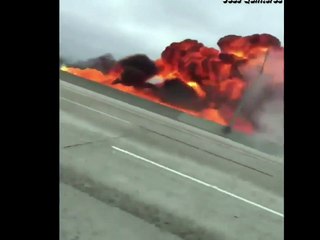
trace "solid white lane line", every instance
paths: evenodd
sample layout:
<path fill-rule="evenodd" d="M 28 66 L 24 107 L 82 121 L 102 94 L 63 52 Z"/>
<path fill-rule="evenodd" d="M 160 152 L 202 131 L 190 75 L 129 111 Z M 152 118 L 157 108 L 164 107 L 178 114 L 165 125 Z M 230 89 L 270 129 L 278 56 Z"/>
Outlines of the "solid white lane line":
<path fill-rule="evenodd" d="M 64 100 L 71 103 L 82 107 L 87 109 L 98 113 L 114 119 L 128 124 L 132 124 L 130 122 L 114 116 L 98 110 L 92 108 L 86 105 L 81 104 L 76 102 L 63 97 L 60 97 L 60 99 Z"/>
<path fill-rule="evenodd" d="M 205 186 L 216 190 L 227 195 L 242 201 L 259 208 L 284 218 L 284 214 L 271 209 L 263 206 L 259 204 L 246 199 L 235 194 L 229 192 L 218 187 L 205 182 L 198 179 L 182 173 L 170 168 L 140 156 L 115 146 L 111 147 L 116 150 L 136 158 L 153 165 L 180 176 Z"/>

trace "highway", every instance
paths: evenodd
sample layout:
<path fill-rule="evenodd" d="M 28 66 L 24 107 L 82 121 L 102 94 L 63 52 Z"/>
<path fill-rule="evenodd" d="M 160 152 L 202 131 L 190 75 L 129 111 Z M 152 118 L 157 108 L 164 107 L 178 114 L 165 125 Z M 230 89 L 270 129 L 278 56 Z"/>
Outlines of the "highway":
<path fill-rule="evenodd" d="M 87 195 L 109 208 L 116 208 L 124 214 L 129 214 L 131 221 L 124 222 L 127 228 L 136 229 L 135 224 L 142 220 L 146 223 L 145 228 L 152 232 L 153 238 L 157 239 L 213 239 L 220 240 L 235 239 L 258 240 L 283 239 L 283 160 L 249 148 L 234 142 L 160 115 L 156 114 L 84 88 L 60 80 L 60 180 L 62 185 L 61 202 L 64 202 L 64 212 L 78 204 L 75 200 L 67 197 L 69 188 Z M 61 222 L 61 228 L 66 236 L 70 230 L 69 221 Z M 135 233 L 137 239 L 144 239 L 142 233 L 132 230 L 132 240 Z M 97 217 L 98 221 L 101 227 L 103 219 Z M 86 237 L 86 239 L 103 239 L 102 238 Z M 116 233 L 121 229 L 112 228 Z M 110 221 L 106 220 L 106 228 Z"/>

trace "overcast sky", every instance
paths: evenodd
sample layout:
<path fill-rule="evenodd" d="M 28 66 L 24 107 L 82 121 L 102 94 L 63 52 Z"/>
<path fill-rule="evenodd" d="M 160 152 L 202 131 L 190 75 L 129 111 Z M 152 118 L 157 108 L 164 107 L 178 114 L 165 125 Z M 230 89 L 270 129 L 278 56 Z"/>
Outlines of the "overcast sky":
<path fill-rule="evenodd" d="M 73 60 L 83 60 L 110 52 L 118 59 L 131 54 L 144 53 L 154 59 L 158 58 L 165 47 L 171 43 L 189 38 L 198 40 L 208 46 L 217 48 L 216 42 L 222 37 L 229 34 L 244 35 L 249 35 L 257 33 L 269 33 L 279 38 L 283 43 L 284 33 L 284 19 L 283 4 L 222 4 L 223 0 L 60 0 L 60 55 Z"/>

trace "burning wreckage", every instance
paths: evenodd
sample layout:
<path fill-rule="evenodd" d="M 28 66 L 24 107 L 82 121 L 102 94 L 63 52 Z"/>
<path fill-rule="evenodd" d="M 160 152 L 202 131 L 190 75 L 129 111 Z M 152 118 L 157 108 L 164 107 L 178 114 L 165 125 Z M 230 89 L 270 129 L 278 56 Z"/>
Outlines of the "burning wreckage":
<path fill-rule="evenodd" d="M 117 61 L 109 54 L 93 59 L 72 64 L 63 65 L 60 69 L 75 75 L 137 96 L 175 109 L 197 117 L 212 121 L 224 126 L 232 125 L 238 131 L 249 134 L 260 127 L 256 117 L 257 113 L 268 99 L 283 96 L 283 56 L 284 50 L 277 38 L 268 34 L 257 34 L 249 36 L 228 35 L 220 39 L 217 44 L 221 50 L 207 47 L 198 41 L 189 39 L 179 42 L 174 42 L 163 51 L 160 58 L 154 61 L 142 54 L 133 55 Z"/>

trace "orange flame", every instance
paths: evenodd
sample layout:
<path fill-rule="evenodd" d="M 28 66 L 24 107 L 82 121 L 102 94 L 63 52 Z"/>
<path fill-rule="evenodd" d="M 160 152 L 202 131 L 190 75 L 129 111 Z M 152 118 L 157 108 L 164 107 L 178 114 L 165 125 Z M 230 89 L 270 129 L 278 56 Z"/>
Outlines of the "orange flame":
<path fill-rule="evenodd" d="M 194 82 L 188 82 L 187 85 L 193 88 L 196 92 L 199 97 L 203 98 L 207 95 L 206 94 L 201 88 L 198 83 Z"/>
<path fill-rule="evenodd" d="M 213 48 L 206 47 L 197 41 L 188 39 L 178 43 L 173 43 L 162 52 L 161 57 L 155 61 L 155 65 L 158 70 L 156 77 L 162 79 L 162 83 L 155 86 L 160 89 L 166 81 L 170 81 L 175 79 L 179 79 L 187 86 L 193 89 L 198 100 L 203 104 L 204 108 L 195 110 L 173 104 L 163 101 L 161 97 L 154 92 L 149 88 L 129 86 L 122 84 L 112 84 L 116 80 L 121 79 L 122 75 L 127 69 L 118 64 L 110 71 L 106 75 L 95 69 L 84 69 L 62 66 L 61 70 L 66 71 L 77 76 L 106 85 L 121 91 L 127 92 L 139 97 L 161 104 L 197 117 L 212 121 L 224 126 L 228 124 L 228 120 L 232 114 L 221 110 L 212 108 L 214 106 L 221 104 L 229 105 L 229 109 L 234 109 L 235 103 L 240 100 L 247 84 L 245 79 L 243 79 L 239 70 L 239 66 L 244 66 L 250 69 L 259 67 L 265 54 L 269 47 L 275 47 L 282 49 L 278 40 L 272 36 L 267 34 L 242 37 L 230 35 L 219 40 L 218 44 L 221 49 L 221 52 Z M 244 119 L 239 119 L 235 127 L 242 132 L 252 133 L 253 129 L 252 124 Z M 266 67 L 268 74 L 272 75 L 275 71 L 274 65 Z M 219 57 L 221 53 L 225 54 L 223 58 Z M 281 74 L 277 74 L 277 79 L 281 78 Z M 280 56 L 279 62 L 283 61 Z"/>

